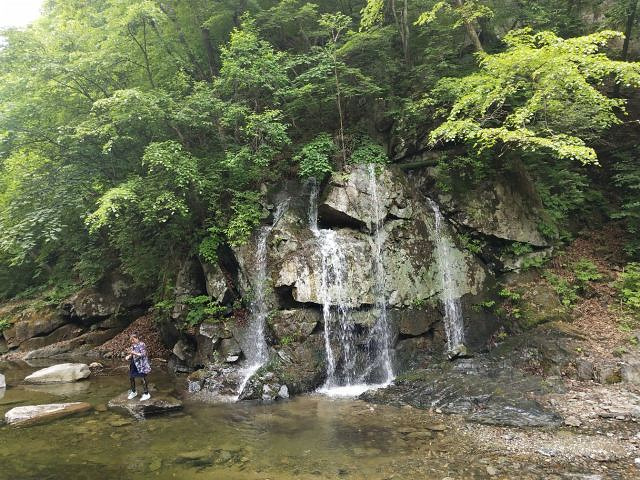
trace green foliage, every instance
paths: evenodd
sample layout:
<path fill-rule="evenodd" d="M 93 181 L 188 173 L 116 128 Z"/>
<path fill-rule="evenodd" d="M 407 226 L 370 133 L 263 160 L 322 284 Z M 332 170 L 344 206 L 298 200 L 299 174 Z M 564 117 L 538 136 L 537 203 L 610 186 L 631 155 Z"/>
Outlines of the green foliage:
<path fill-rule="evenodd" d="M 549 271 L 544 272 L 544 277 L 554 289 L 558 295 L 563 306 L 567 307 L 571 307 L 578 301 L 579 297 L 578 295 L 579 287 L 573 284 L 566 279 Z"/>
<path fill-rule="evenodd" d="M 507 252 L 517 257 L 523 256 L 533 252 L 533 248 L 530 244 L 518 242 L 514 242 L 507 248 Z"/>
<path fill-rule="evenodd" d="M 263 209 L 259 201 L 261 195 L 257 192 L 240 192 L 234 199 L 231 207 L 233 214 L 228 224 L 226 231 L 226 237 L 231 245 L 240 245 L 246 242 L 255 227 L 258 226 L 263 216 Z"/>
<path fill-rule="evenodd" d="M 0 318 L 0 333 L 7 329 L 11 327 L 11 323 L 9 319 L 7 318 Z"/>
<path fill-rule="evenodd" d="M 604 277 L 599 271 L 597 266 L 593 262 L 584 258 L 573 264 L 572 270 L 578 285 L 582 290 L 591 282 L 600 280 Z"/>
<path fill-rule="evenodd" d="M 292 336 L 283 336 L 285 337 L 281 338 L 280 343 L 282 346 L 286 346 L 292 344 L 294 341 L 294 337 Z"/>
<path fill-rule="evenodd" d="M 205 295 L 190 297 L 183 302 L 188 306 L 188 311 L 185 322 L 188 327 L 193 327 L 200 324 L 204 321 L 211 322 L 219 321 L 226 312 L 228 308 L 216 304 L 211 298 Z"/>
<path fill-rule="evenodd" d="M 326 133 L 321 133 L 310 142 L 304 145 L 294 159 L 299 165 L 299 175 L 304 178 L 314 177 L 320 180 L 333 171 L 332 158 L 336 151 L 334 142 L 330 135 Z"/>
<path fill-rule="evenodd" d="M 353 164 L 365 164 L 386 165 L 389 161 L 388 157 L 383 147 L 368 138 L 363 138 L 357 145 L 351 154 L 349 161 Z"/>
<path fill-rule="evenodd" d="M 623 303 L 628 307 L 635 310 L 640 310 L 640 263 L 633 262 L 626 265 L 623 271 L 619 276 L 616 286 L 620 293 Z"/>
<path fill-rule="evenodd" d="M 452 103 L 445 122 L 430 133 L 431 144 L 461 140 L 479 152 L 506 147 L 532 153 L 542 153 L 556 158 L 577 161 L 583 164 L 597 164 L 596 152 L 586 144 L 610 127 L 622 123 L 616 112 L 624 111 L 624 100 L 605 96 L 599 88 L 605 81 L 611 80 L 621 85 L 635 87 L 640 86 L 640 65 L 611 60 L 598 51 L 609 42 L 622 36 L 618 32 L 605 31 L 577 38 L 563 39 L 550 32 L 535 33 L 526 28 L 508 33 L 503 39 L 508 49 L 502 53 L 480 55 L 480 70 L 463 78 L 443 79 L 432 93 L 433 98 L 452 98 Z"/>
<path fill-rule="evenodd" d="M 543 0 L 532 2 L 473 0 L 450 2 L 413 0 L 353 2 L 286 0 L 264 2 L 179 0 L 169 2 L 104 0 L 88 2 L 49 2 L 42 17 L 27 28 L 4 30 L 0 63 L 0 298 L 48 293 L 57 285 L 66 293 L 76 285 L 96 285 L 112 270 L 121 270 L 156 298 L 164 298 L 182 258 L 197 253 L 204 261 L 215 262 L 221 247 L 243 243 L 263 220 L 262 195 L 295 175 L 321 178 L 351 162 L 383 165 L 431 144 L 434 149 L 447 140 L 466 143 L 439 156 L 437 187 L 459 195 L 501 174 L 519 158 L 535 182 L 548 216 L 539 228 L 549 239 L 568 238 L 568 220 L 607 211 L 601 185 L 581 163 L 595 164 L 594 149 L 625 126 L 624 99 L 638 83 L 638 63 L 611 60 L 602 53 L 621 37 L 610 31 L 592 33 L 602 28 L 625 29 L 627 2 L 615 0 L 599 24 L 588 11 L 595 3 Z M 622 204 L 611 208 L 636 239 L 640 223 L 636 146 L 616 148 L 609 165 Z M 472 49 L 491 52 L 471 55 L 468 40 L 474 31 L 482 33 Z M 478 253 L 483 246 L 475 239 L 462 239 L 468 250 Z M 499 34 L 525 25 L 536 29 Z M 639 35 L 635 27 L 631 36 L 634 47 Z"/>
<path fill-rule="evenodd" d="M 522 296 L 522 294 L 514 290 L 505 287 L 501 289 L 498 293 L 499 296 L 509 301 L 513 302 L 517 302 L 521 300 Z"/>
<path fill-rule="evenodd" d="M 468 251 L 476 255 L 481 254 L 487 243 L 480 239 L 475 238 L 468 234 L 460 234 L 459 237 L 462 246 Z"/>

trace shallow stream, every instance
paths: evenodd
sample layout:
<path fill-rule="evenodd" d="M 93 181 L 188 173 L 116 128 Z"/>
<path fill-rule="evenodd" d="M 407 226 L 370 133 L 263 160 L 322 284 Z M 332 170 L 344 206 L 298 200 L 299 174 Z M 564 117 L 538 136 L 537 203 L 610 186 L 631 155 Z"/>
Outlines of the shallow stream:
<path fill-rule="evenodd" d="M 175 479 L 351 479 L 461 479 L 488 478 L 487 465 L 494 465 L 504 472 L 515 459 L 506 459 L 466 438 L 463 425 L 445 424 L 450 418 L 407 407 L 374 406 L 358 400 L 330 398 L 316 394 L 270 405 L 240 403 L 211 405 L 186 401 L 184 412 L 138 421 L 105 410 L 106 401 L 127 389 L 127 369 L 111 371 L 109 375 L 93 376 L 89 380 L 73 384 L 50 386 L 27 386 L 20 383 L 36 366 L 0 364 L 0 369 L 7 377 L 8 388 L 0 398 L 0 416 L 14 406 L 84 400 L 94 405 L 94 410 L 82 416 L 64 418 L 45 424 L 21 428 L 0 426 L 0 479 L 133 479 L 142 478 Z M 150 379 L 157 391 L 170 392 L 184 382 L 156 369 Z M 566 478 L 548 476 L 548 467 L 524 463 L 517 473 L 517 478 Z"/>

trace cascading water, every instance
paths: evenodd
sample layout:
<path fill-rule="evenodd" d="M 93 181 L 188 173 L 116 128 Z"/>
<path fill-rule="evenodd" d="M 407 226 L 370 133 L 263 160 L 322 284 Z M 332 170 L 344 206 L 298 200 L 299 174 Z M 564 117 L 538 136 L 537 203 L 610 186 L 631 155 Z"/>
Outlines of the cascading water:
<path fill-rule="evenodd" d="M 377 313 L 376 321 L 371 331 L 369 340 L 370 350 L 370 363 L 362 379 L 364 380 L 373 374 L 385 384 L 391 383 L 394 377 L 391 358 L 391 335 L 387 309 L 387 302 L 385 296 L 385 276 L 383 256 L 384 246 L 383 216 L 381 210 L 381 205 L 379 197 L 376 170 L 375 164 L 369 164 L 370 191 L 373 205 L 372 230 L 374 235 L 373 252 L 372 258 L 375 278 L 375 305 Z"/>
<path fill-rule="evenodd" d="M 460 299 L 452 273 L 452 269 L 453 263 L 449 238 L 447 237 L 445 229 L 445 220 L 436 202 L 430 199 L 427 199 L 434 213 L 435 223 L 435 235 L 437 264 L 440 276 L 442 292 L 441 297 L 444 307 L 444 318 L 445 330 L 447 338 L 447 345 L 449 352 L 454 352 L 464 345 L 464 321 L 461 308 Z"/>
<path fill-rule="evenodd" d="M 332 396 L 354 396 L 366 390 L 388 384 L 394 379 L 390 355 L 390 337 L 386 301 L 384 297 L 384 269 L 382 259 L 383 237 L 381 231 L 382 224 L 375 173 L 372 165 L 371 174 L 371 190 L 374 206 L 374 216 L 372 257 L 376 288 L 376 320 L 364 342 L 358 342 L 356 327 L 351 317 L 351 307 L 348 302 L 348 262 L 336 231 L 328 229 L 319 229 L 318 224 L 318 184 L 312 180 L 310 193 L 309 216 L 309 227 L 317 241 L 321 267 L 321 280 L 319 296 L 323 304 L 324 337 L 327 360 L 327 379 L 324 385 L 319 391 Z M 368 352 L 361 352 L 363 343 Z"/>
<path fill-rule="evenodd" d="M 310 190 L 309 217 L 309 227 L 317 241 L 321 263 L 321 274 L 320 297 L 323 307 L 324 333 L 325 349 L 327 356 L 327 378 L 323 388 L 327 390 L 346 385 L 351 385 L 355 380 L 355 355 L 354 326 L 350 319 L 350 308 L 345 297 L 347 277 L 347 262 L 336 231 L 318 228 L 318 186 L 316 180 L 312 178 Z M 334 351 L 331 341 L 336 337 L 339 347 L 338 352 Z"/>
<path fill-rule="evenodd" d="M 242 349 L 246 358 L 246 365 L 241 372 L 242 379 L 237 394 L 241 394 L 251 376 L 268 361 L 268 347 L 265 337 L 266 320 L 269 313 L 269 309 L 266 297 L 267 270 L 268 260 L 267 250 L 270 233 L 285 213 L 289 204 L 289 198 L 279 203 L 273 216 L 272 225 L 261 227 L 257 240 L 255 258 L 255 274 L 252 280 L 254 298 L 250 305 L 249 323 L 242 341 Z"/>

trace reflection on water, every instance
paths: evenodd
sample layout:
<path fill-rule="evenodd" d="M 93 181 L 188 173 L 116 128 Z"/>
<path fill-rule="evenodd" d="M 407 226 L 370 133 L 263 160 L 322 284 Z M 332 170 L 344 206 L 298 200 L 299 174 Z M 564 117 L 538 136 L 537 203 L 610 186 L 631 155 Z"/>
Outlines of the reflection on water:
<path fill-rule="evenodd" d="M 109 399 L 127 388 L 126 372 L 113 376 L 97 376 L 74 387 L 40 388 L 21 386 L 18 381 L 30 371 L 9 371 L 13 383 L 0 402 L 1 416 L 13 406 L 64 401 L 87 401 L 96 407 L 95 411 L 83 416 L 61 419 L 51 423 L 24 428 L 0 427 L 0 479 L 177 479 L 255 480 L 324 479 L 440 479 L 447 477 L 454 479 L 486 478 L 486 467 L 474 451 L 475 445 L 460 440 L 459 432 L 435 433 L 426 428 L 435 421 L 433 415 L 412 409 L 374 406 L 355 400 L 330 398 L 315 394 L 272 405 L 240 404 L 207 405 L 187 401 L 184 412 L 138 422 L 103 409 Z M 171 391 L 175 386 L 173 378 L 156 372 L 150 377 L 157 391 Z"/>

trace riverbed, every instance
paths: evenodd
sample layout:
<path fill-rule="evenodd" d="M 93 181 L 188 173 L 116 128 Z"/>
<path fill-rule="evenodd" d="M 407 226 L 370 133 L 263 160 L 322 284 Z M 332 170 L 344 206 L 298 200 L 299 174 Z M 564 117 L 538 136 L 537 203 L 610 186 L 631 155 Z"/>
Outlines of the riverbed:
<path fill-rule="evenodd" d="M 394 479 L 573 478 L 632 478 L 634 470 L 625 464 L 608 466 L 606 475 L 590 477 L 589 465 L 515 452 L 507 453 L 508 442 L 498 449 L 486 431 L 473 428 L 458 418 L 408 407 L 373 405 L 360 400 L 312 394 L 268 405 L 249 403 L 212 404 L 192 401 L 186 396 L 184 412 L 139 421 L 105 410 L 108 400 L 125 391 L 128 385 L 127 370 L 111 364 L 103 374 L 78 383 L 46 386 L 29 386 L 21 383 L 24 377 L 43 365 L 0 364 L 0 369 L 7 377 L 8 388 L 0 397 L 0 416 L 15 406 L 85 400 L 95 408 L 90 413 L 24 428 L 0 426 L 0 479 L 143 479 L 305 479 Z M 154 370 L 150 380 L 155 391 L 178 394 L 184 390 L 184 378 L 171 376 L 160 368 Z"/>

